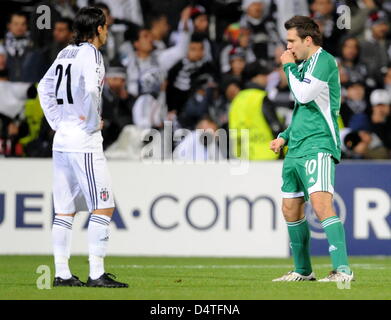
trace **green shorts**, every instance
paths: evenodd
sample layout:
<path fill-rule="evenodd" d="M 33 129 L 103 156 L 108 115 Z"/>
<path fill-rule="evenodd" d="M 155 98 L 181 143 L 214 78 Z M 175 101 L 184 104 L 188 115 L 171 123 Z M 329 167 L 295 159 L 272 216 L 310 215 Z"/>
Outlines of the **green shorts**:
<path fill-rule="evenodd" d="M 281 189 L 283 193 L 283 198 L 289 198 L 304 197 L 307 202 L 311 193 L 321 191 L 334 193 L 335 162 L 334 161 L 331 154 L 325 153 L 318 153 L 298 158 L 285 158 L 283 166 L 282 179 L 283 177 L 283 184 Z"/>

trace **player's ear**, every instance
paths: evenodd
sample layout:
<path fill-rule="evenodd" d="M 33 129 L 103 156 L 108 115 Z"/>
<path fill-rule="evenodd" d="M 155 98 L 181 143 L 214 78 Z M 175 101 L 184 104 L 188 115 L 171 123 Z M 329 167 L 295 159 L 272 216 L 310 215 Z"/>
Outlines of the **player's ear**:
<path fill-rule="evenodd" d="M 100 24 L 97 28 L 98 34 L 102 33 L 103 29 L 103 28 Z"/>

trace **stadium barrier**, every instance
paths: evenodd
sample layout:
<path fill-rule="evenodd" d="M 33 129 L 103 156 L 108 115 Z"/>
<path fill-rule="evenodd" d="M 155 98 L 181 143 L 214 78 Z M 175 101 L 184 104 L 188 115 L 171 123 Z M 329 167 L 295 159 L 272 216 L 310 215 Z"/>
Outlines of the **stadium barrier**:
<path fill-rule="evenodd" d="M 119 161 L 109 161 L 109 167 L 112 177 L 117 209 L 113 217 L 108 253 L 113 255 L 250 257 L 289 257 L 289 241 L 285 223 L 280 210 L 281 196 L 280 190 L 282 161 L 250 163 L 243 172 L 233 170 L 232 163 L 202 164 L 143 163 Z M 0 164 L 0 254 L 51 254 L 51 224 L 53 217 L 53 210 L 51 190 L 52 169 L 50 160 L 17 159 L 1 159 Z M 391 255 L 391 162 L 345 162 L 337 166 L 335 208 L 345 225 L 349 253 L 355 255 Z M 88 212 L 81 212 L 75 218 L 72 252 L 78 254 L 87 254 L 87 232 Z M 328 245 L 320 226 L 310 206 L 306 206 L 306 212 L 312 235 L 312 254 L 327 255 Z"/>

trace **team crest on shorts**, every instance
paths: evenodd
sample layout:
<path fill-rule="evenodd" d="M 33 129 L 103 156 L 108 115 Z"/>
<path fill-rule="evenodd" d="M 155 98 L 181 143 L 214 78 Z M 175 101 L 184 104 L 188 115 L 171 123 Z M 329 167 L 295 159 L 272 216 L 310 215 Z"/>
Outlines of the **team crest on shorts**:
<path fill-rule="evenodd" d="M 102 188 L 100 192 L 100 197 L 102 201 L 107 201 L 109 198 L 109 193 L 106 188 Z"/>

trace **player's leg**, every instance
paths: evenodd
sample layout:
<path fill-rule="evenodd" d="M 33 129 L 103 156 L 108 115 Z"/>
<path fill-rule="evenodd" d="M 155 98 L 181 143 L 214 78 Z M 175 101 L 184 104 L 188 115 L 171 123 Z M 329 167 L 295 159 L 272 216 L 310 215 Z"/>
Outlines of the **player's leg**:
<path fill-rule="evenodd" d="M 296 160 L 292 159 L 285 159 L 283 170 L 283 184 L 282 188 L 283 194 L 282 211 L 287 224 L 290 241 L 291 250 L 293 257 L 295 267 L 294 271 L 290 272 L 282 277 L 272 280 L 275 281 L 292 281 L 315 280 L 312 270 L 309 250 L 310 246 L 310 231 L 304 213 L 304 194 L 302 190 L 302 187 L 297 177 L 295 169 L 295 164 Z"/>
<path fill-rule="evenodd" d="M 310 255 L 310 230 L 304 214 L 304 208 L 305 202 L 303 197 L 296 198 L 283 198 L 283 213 L 287 224 L 290 241 L 290 245 L 294 261 L 295 269 L 294 271 L 302 275 L 308 276 L 312 273 L 312 269 Z"/>
<path fill-rule="evenodd" d="M 104 259 L 106 255 L 109 238 L 109 227 L 112 215 L 114 211 L 114 199 L 111 184 L 111 179 L 107 167 L 106 160 L 103 153 L 87 153 L 85 154 L 75 154 L 75 167 L 78 172 L 79 183 L 84 193 L 89 210 L 91 212 L 88 229 L 88 237 L 89 259 L 90 271 L 87 286 L 122 287 L 127 287 L 127 285 L 116 281 L 110 278 L 108 273 L 105 272 L 104 263 Z"/>
<path fill-rule="evenodd" d="M 75 209 L 74 200 L 78 191 L 78 187 L 73 175 L 72 171 L 69 166 L 67 154 L 54 151 L 53 154 L 53 194 L 55 213 L 55 217 L 53 221 L 52 232 L 52 239 L 55 264 L 55 278 L 53 284 L 55 286 L 83 286 L 84 284 L 75 276 L 73 276 L 69 268 L 69 263 L 72 234 L 72 227 L 75 214 Z"/>
<path fill-rule="evenodd" d="M 349 282 L 352 278 L 352 273 L 349 267 L 344 228 L 333 207 L 334 180 L 335 164 L 330 154 L 324 153 L 320 153 L 307 160 L 307 163 L 303 168 L 306 172 L 307 187 L 313 209 L 321 223 L 327 237 L 329 245 L 329 250 L 332 262 L 334 272 L 331 274 L 333 278 L 346 278 Z M 348 276 L 340 275 L 336 273 L 342 273 Z"/>

